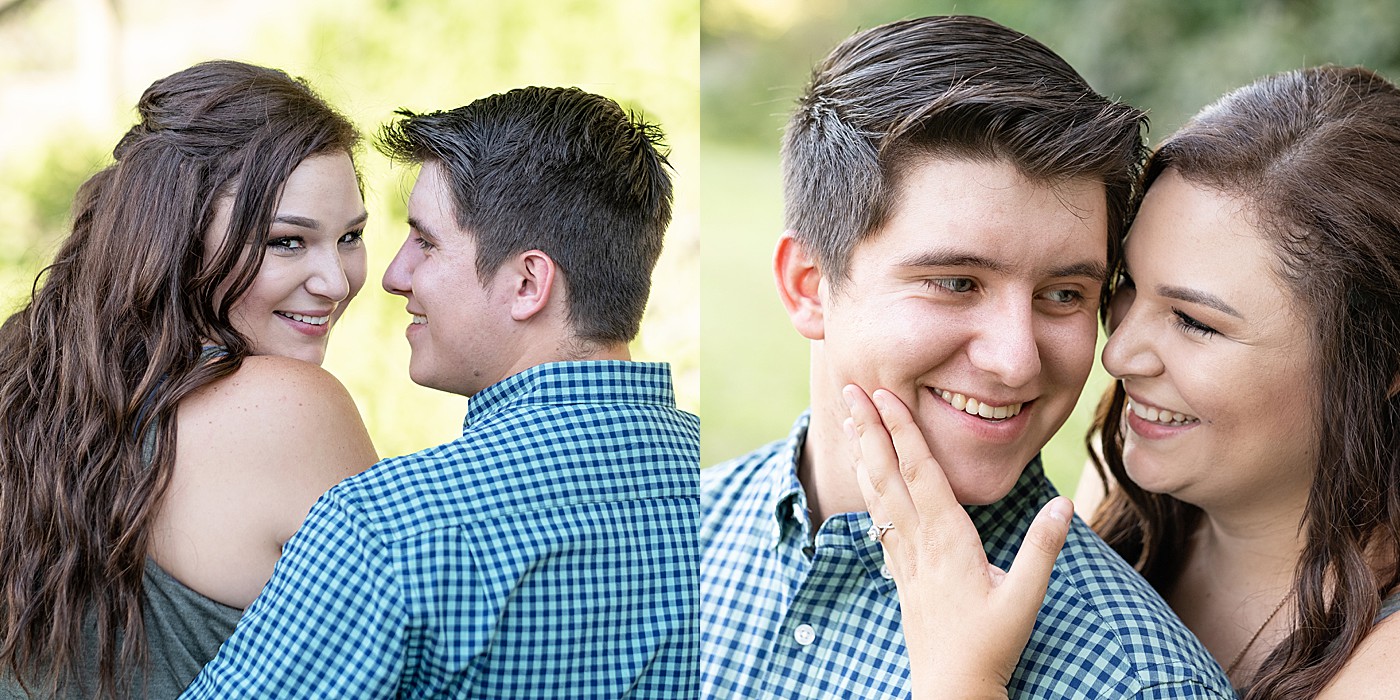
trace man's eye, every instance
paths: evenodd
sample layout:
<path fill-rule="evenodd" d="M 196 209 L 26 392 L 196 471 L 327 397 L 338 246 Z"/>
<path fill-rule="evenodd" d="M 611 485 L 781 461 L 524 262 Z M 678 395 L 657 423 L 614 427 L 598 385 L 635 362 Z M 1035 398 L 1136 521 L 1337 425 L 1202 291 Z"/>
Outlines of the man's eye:
<path fill-rule="evenodd" d="M 926 281 L 928 285 L 942 288 L 950 292 L 959 293 L 967 293 L 975 290 L 975 282 L 969 278 L 934 278 Z"/>

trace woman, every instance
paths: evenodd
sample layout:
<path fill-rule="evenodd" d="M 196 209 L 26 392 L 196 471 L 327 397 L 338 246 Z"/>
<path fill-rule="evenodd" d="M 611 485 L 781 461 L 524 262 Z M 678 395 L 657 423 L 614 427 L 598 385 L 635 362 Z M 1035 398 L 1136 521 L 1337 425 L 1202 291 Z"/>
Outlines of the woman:
<path fill-rule="evenodd" d="M 0 697 L 175 697 L 213 654 L 270 575 L 278 554 L 322 491 L 377 459 L 357 411 L 345 389 L 320 367 L 329 330 L 364 282 L 363 203 L 351 155 L 359 137 L 352 125 L 304 85 L 279 71 L 232 62 L 199 64 L 151 84 L 138 103 L 140 119 L 114 148 L 115 163 L 85 182 L 75 200 L 72 232 L 37 283 L 30 302 L 0 329 L 0 598 Z"/>
<path fill-rule="evenodd" d="M 1263 78 L 1205 109 L 1154 153 L 1145 176 L 1149 189 L 1127 241 L 1112 302 L 1113 329 L 1102 361 L 1117 380 L 1101 419 L 1103 461 L 1117 483 L 1095 522 L 1100 533 L 1151 582 L 1217 659 L 1245 698 L 1360 697 L 1400 686 L 1400 671 L 1385 656 L 1400 645 L 1400 595 L 1400 398 L 1400 190 L 1400 89 L 1365 69 L 1324 67 Z M 926 616 L 915 602 L 904 608 L 912 655 Z M 923 586 L 916 576 L 895 577 L 901 588 Z M 881 463 L 867 468 L 887 474 L 889 460 L 865 449 Z M 1008 672 L 1015 659 L 997 659 Z M 908 548 L 889 555 L 909 559 Z M 872 498 L 872 511 L 888 498 Z"/>

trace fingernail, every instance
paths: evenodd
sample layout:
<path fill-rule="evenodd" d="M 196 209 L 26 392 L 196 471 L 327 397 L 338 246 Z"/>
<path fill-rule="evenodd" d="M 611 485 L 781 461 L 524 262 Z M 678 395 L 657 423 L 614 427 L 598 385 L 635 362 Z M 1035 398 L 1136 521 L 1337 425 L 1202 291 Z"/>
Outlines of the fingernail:
<path fill-rule="evenodd" d="M 853 409 L 856 404 L 854 392 L 858 389 L 854 384 L 847 384 L 842 391 L 842 395 L 848 408 L 849 409 Z"/>
<path fill-rule="evenodd" d="M 872 396 L 873 401 L 878 409 L 883 410 L 887 408 L 891 397 L 891 395 L 889 391 L 882 389 L 877 389 Z"/>
<path fill-rule="evenodd" d="M 849 439 L 856 439 L 857 435 L 853 418 L 847 417 L 842 423 L 843 430 Z"/>
<path fill-rule="evenodd" d="M 1064 523 L 1069 521 L 1073 513 L 1073 504 L 1068 498 L 1058 498 L 1051 502 L 1048 515 L 1052 518 L 1060 522 Z"/>

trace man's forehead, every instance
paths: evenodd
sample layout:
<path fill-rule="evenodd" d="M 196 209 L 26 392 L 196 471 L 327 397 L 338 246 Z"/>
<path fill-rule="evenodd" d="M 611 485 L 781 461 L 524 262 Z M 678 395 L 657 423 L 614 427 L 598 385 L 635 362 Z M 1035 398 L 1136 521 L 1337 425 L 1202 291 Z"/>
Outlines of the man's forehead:
<path fill-rule="evenodd" d="M 428 228 L 430 233 L 446 233 L 450 230 L 454 231 L 458 229 L 453 193 L 442 166 L 435 161 L 428 161 L 422 165 L 407 202 L 408 215 L 410 220 Z"/>

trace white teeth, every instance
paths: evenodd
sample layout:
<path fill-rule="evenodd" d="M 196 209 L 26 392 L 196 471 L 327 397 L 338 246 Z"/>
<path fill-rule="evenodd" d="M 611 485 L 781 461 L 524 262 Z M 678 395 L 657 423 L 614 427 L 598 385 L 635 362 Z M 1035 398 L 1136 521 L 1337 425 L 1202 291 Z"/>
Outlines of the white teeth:
<path fill-rule="evenodd" d="M 277 311 L 278 314 L 293 320 L 311 325 L 326 325 L 329 321 L 331 316 L 310 316 L 294 313 Z"/>
<path fill-rule="evenodd" d="M 1002 420 L 1019 415 L 1025 403 L 1019 403 L 1002 406 L 994 406 L 980 402 L 976 399 L 967 397 L 963 394 L 951 392 L 945 390 L 935 389 L 935 393 L 956 409 L 985 419 L 996 420 Z"/>
<path fill-rule="evenodd" d="M 412 315 L 412 325 L 418 325 L 427 324 L 427 320 L 426 316 L 420 315 Z"/>
<path fill-rule="evenodd" d="M 1199 419 L 1185 414 L 1149 407 L 1143 406 L 1129 399 L 1126 404 L 1134 414 L 1147 421 L 1166 425 L 1177 426 L 1198 422 Z"/>

